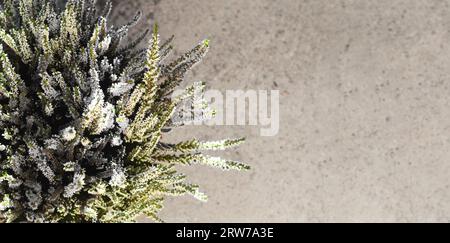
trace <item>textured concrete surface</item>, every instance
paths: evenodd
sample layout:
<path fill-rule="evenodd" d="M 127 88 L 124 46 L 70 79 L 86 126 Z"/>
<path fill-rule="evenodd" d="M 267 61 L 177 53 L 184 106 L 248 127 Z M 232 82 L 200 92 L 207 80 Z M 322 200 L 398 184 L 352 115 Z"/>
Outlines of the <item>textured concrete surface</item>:
<path fill-rule="evenodd" d="M 223 155 L 229 158 L 245 161 L 254 166 L 250 173 L 226 173 L 203 167 L 184 169 L 190 175 L 191 181 L 201 184 L 211 199 L 206 205 L 188 197 L 169 200 L 162 217 L 169 222 L 385 222 L 450 221 L 450 1 L 438 0 L 156 0 L 116 0 L 115 20 L 120 23 L 130 18 L 135 10 L 142 9 L 146 15 L 147 21 L 137 27 L 140 32 L 156 19 L 160 23 L 163 38 L 175 34 L 178 54 L 188 49 L 205 37 L 212 39 L 212 49 L 205 61 L 195 69 L 188 81 L 205 80 L 210 87 L 220 89 L 279 89 L 281 93 L 280 134 L 272 138 L 260 138 L 258 129 L 251 127 L 192 128 L 176 132 L 175 137 L 189 137 L 193 133 L 204 139 L 230 137 L 246 135 L 249 143 Z"/>

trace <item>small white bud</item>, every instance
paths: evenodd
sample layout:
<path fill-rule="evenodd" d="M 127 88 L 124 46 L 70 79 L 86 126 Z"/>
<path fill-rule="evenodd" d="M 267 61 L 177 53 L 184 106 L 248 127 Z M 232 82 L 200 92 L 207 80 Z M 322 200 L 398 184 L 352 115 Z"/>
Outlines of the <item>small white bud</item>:
<path fill-rule="evenodd" d="M 122 145 L 123 141 L 122 140 L 119 136 L 115 136 L 111 141 L 111 145 L 114 147 L 116 147 Z"/>
<path fill-rule="evenodd" d="M 75 139 L 76 137 L 76 131 L 73 127 L 69 127 L 61 131 L 61 135 L 64 140 L 67 141 L 71 141 Z"/>
<path fill-rule="evenodd" d="M 129 119 L 126 117 L 122 115 L 116 118 L 116 122 L 119 126 L 121 131 L 123 131 L 127 129 L 129 125 Z"/>
<path fill-rule="evenodd" d="M 84 147 L 88 147 L 91 143 L 92 142 L 88 139 L 87 138 L 83 138 L 82 140 L 81 138 L 81 143 Z"/>

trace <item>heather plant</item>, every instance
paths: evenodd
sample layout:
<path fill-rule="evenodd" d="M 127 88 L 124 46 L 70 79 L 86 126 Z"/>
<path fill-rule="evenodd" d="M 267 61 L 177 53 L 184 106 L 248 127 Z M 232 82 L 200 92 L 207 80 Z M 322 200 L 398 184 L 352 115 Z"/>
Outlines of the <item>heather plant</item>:
<path fill-rule="evenodd" d="M 139 15 L 126 26 L 115 27 L 108 24 L 108 16 L 111 10 L 111 2 L 101 12 L 96 9 L 94 0 L 69 0 L 62 9 L 58 9 L 55 0 L 5 0 L 1 2 L 0 17 L 0 222 L 133 222 L 137 216 L 144 214 L 158 222 L 158 214 L 166 197 L 189 194 L 201 200 L 206 200 L 206 196 L 200 192 L 198 185 L 187 183 L 185 175 L 177 172 L 177 165 L 205 164 L 225 170 L 248 170 L 248 165 L 206 155 L 203 151 L 227 149 L 241 144 L 243 139 L 204 142 L 194 139 L 176 144 L 164 143 L 163 135 L 175 128 L 186 124 L 193 119 L 209 119 L 213 113 L 204 99 L 195 92 L 204 89 L 204 84 L 196 83 L 189 86 L 180 94 L 174 95 L 175 90 L 183 80 L 185 75 L 208 51 L 209 41 L 205 40 L 177 59 L 168 58 L 172 48 L 172 38 L 160 44 L 157 25 L 132 41 L 126 41 L 128 30 L 139 20 Z M 147 49 L 138 49 L 139 44 L 149 38 Z"/>

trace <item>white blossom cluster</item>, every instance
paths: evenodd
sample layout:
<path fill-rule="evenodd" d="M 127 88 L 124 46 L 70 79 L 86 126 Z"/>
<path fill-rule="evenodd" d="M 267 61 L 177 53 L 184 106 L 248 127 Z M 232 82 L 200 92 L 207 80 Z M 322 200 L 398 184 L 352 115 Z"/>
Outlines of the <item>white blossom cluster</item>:
<path fill-rule="evenodd" d="M 138 21 L 139 15 L 130 23 L 121 27 L 109 26 L 107 20 L 112 5 L 109 1 L 102 12 L 95 8 L 95 0 L 69 0 L 63 9 L 58 9 L 55 0 L 5 0 L 0 3 L 0 222 L 132 222 L 139 214 L 144 214 L 158 221 L 157 213 L 161 210 L 165 196 L 190 194 L 201 200 L 206 200 L 206 196 L 200 192 L 198 186 L 186 182 L 186 177 L 176 171 L 176 165 L 204 164 L 224 169 L 248 170 L 248 165 L 202 154 L 203 150 L 221 150 L 239 145 L 242 139 L 213 142 L 188 141 L 177 144 L 168 144 L 161 141 L 162 135 L 175 127 L 187 124 L 187 120 L 177 123 L 171 121 L 173 117 L 183 113 L 199 113 L 202 119 L 207 119 L 212 113 L 205 102 L 196 98 L 194 88 L 190 87 L 180 96 L 172 97 L 174 90 L 183 80 L 185 75 L 206 53 L 209 47 L 209 41 L 203 41 L 178 59 L 168 60 L 172 39 L 160 44 L 157 25 L 150 35 L 149 48 L 142 50 L 136 48 L 146 37 L 150 30 L 129 43 L 124 43 L 129 29 Z"/>

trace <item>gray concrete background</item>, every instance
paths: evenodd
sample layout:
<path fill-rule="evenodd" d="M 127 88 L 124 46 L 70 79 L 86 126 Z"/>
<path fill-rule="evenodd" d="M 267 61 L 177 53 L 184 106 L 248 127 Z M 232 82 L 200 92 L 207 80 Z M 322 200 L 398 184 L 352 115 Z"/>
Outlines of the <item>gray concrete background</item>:
<path fill-rule="evenodd" d="M 204 139 L 245 136 L 249 139 L 244 146 L 223 154 L 227 158 L 242 160 L 252 165 L 253 171 L 246 173 L 226 173 L 203 167 L 182 169 L 190 175 L 191 181 L 201 184 L 211 198 L 206 205 L 188 197 L 169 199 L 161 216 L 169 222 L 385 222 L 450 221 L 450 61 L 450 1 L 438 0 L 151 0 L 117 0 L 113 19 L 119 24 L 130 18 L 137 9 L 143 10 L 147 19 L 137 27 L 136 33 L 150 27 L 153 20 L 159 21 L 162 37 L 176 36 L 177 55 L 207 36 L 212 40 L 212 48 L 207 58 L 194 71 L 188 81 L 206 80 L 212 89 L 281 89 L 281 129 L 278 136 L 271 138 L 260 137 L 258 128 L 250 127 L 187 128 L 172 135 L 177 139 L 194 135 Z"/>

